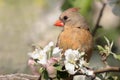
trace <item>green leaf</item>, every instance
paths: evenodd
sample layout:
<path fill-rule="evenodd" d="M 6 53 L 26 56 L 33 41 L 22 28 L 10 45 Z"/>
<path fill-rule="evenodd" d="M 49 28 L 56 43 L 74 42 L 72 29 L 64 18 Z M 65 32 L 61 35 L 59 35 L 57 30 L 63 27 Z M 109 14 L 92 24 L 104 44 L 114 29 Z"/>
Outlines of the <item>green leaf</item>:
<path fill-rule="evenodd" d="M 44 69 L 43 74 L 44 79 L 48 80 L 49 78 L 49 76 L 47 70 L 45 70 Z"/>
<path fill-rule="evenodd" d="M 42 67 L 39 68 L 39 73 L 43 73 L 44 70 L 46 70 Z"/>
<path fill-rule="evenodd" d="M 34 60 L 37 64 L 37 61 L 39 61 L 39 59 L 34 59 Z"/>
<path fill-rule="evenodd" d="M 104 36 L 105 39 L 108 45 L 110 45 L 110 42 L 107 37 Z"/>
<path fill-rule="evenodd" d="M 56 70 L 61 71 L 62 71 L 62 67 L 64 67 L 59 64 L 55 64 L 54 66 Z"/>
<path fill-rule="evenodd" d="M 116 53 L 111 53 L 115 59 L 116 59 L 120 60 L 120 55 L 114 54 Z"/>
<path fill-rule="evenodd" d="M 105 50 L 102 46 L 98 45 L 97 46 L 100 51 L 104 51 Z"/>
<path fill-rule="evenodd" d="M 113 44 L 113 42 L 112 40 L 110 47 L 112 48 Z"/>
<path fill-rule="evenodd" d="M 50 57 L 51 59 L 52 55 L 54 47 L 52 45 L 50 52 Z"/>

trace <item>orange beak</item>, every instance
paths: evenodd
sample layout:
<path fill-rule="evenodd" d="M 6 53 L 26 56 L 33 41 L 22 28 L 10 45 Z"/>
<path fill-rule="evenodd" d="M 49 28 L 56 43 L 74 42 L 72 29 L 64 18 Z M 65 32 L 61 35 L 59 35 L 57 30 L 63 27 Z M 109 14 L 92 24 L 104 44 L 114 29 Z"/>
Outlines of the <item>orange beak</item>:
<path fill-rule="evenodd" d="M 64 24 L 61 20 L 57 20 L 54 25 L 56 26 L 63 27 L 64 25 Z"/>

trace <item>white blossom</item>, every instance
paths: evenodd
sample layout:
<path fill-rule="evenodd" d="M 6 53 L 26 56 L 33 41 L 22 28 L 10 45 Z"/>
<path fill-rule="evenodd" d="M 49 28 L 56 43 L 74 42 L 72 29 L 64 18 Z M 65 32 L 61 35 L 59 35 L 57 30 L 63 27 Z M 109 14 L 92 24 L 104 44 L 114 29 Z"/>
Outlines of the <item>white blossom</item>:
<path fill-rule="evenodd" d="M 86 74 L 90 76 L 91 76 L 95 73 L 91 70 L 86 70 Z"/>
<path fill-rule="evenodd" d="M 88 63 L 83 59 L 85 58 L 81 58 L 79 61 L 79 67 L 88 66 Z"/>
<path fill-rule="evenodd" d="M 58 47 L 56 47 L 53 49 L 52 56 L 55 57 L 60 57 L 62 51 L 63 50 Z"/>
<path fill-rule="evenodd" d="M 85 52 L 81 52 L 80 55 L 81 56 L 85 55 Z"/>
<path fill-rule="evenodd" d="M 38 61 L 37 62 L 41 64 L 46 64 L 47 62 L 47 55 L 48 54 L 44 53 L 45 52 L 41 50 L 39 54 Z"/>
<path fill-rule="evenodd" d="M 67 69 L 68 73 L 73 74 L 75 74 L 76 70 L 75 69 L 76 65 L 76 61 L 80 59 L 79 58 L 80 54 L 78 50 L 75 50 L 70 49 L 66 50 L 64 54 L 65 54 L 65 62 L 64 60 L 66 71 Z"/>
<path fill-rule="evenodd" d="M 74 74 L 78 71 L 76 69 L 75 71 L 75 66 L 73 64 L 66 62 L 65 63 L 65 68 L 68 72 L 70 74 Z"/>
<path fill-rule="evenodd" d="M 49 47 L 54 46 L 54 44 L 51 40 L 51 42 L 49 42 L 48 46 L 51 46 Z"/>
<path fill-rule="evenodd" d="M 91 70 L 89 70 L 84 67 L 81 68 L 82 73 L 86 74 L 87 75 L 91 76 L 95 73 Z"/>
<path fill-rule="evenodd" d="M 39 49 L 34 49 L 36 50 L 31 53 L 28 53 L 28 54 L 31 58 L 39 60 L 37 62 L 41 64 L 46 64 L 47 60 L 47 56 L 45 52 L 44 51 Z"/>
<path fill-rule="evenodd" d="M 93 75 L 93 71 L 87 69 L 86 66 L 88 66 L 88 64 L 84 59 L 83 55 L 85 55 L 85 52 L 80 52 L 77 50 L 75 50 L 69 49 L 65 51 L 65 58 L 64 65 L 65 63 L 65 68 L 68 72 L 70 74 L 74 74 L 78 71 L 76 70 L 81 70 L 83 74 L 84 73 L 87 75 Z"/>
<path fill-rule="evenodd" d="M 52 46 L 53 48 L 54 44 L 53 42 L 49 42 L 49 44 L 44 47 L 43 50 L 45 52 L 49 51 L 51 48 Z"/>
<path fill-rule="evenodd" d="M 38 49 L 34 49 L 36 50 L 30 53 L 27 54 L 31 57 L 31 58 L 36 59 L 39 57 L 39 50 Z"/>
<path fill-rule="evenodd" d="M 68 62 L 73 63 L 77 61 L 75 60 L 79 60 L 79 58 L 80 54 L 78 50 L 75 50 L 70 49 L 66 50 L 64 54 L 65 54 L 65 58 Z"/>

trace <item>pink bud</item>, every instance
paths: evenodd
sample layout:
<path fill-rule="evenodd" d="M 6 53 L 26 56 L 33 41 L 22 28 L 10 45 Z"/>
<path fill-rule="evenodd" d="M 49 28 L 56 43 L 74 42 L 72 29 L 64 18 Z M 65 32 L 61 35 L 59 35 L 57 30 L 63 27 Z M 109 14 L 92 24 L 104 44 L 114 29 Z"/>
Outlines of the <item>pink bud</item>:
<path fill-rule="evenodd" d="M 53 78 L 56 77 L 56 70 L 54 66 L 50 65 L 48 65 L 46 69 L 47 69 L 49 77 Z"/>
<path fill-rule="evenodd" d="M 58 59 L 56 58 L 50 58 L 47 63 L 50 65 L 53 65 L 58 62 Z"/>
<path fill-rule="evenodd" d="M 35 63 L 35 62 L 31 57 L 28 61 L 28 65 L 34 65 Z"/>
<path fill-rule="evenodd" d="M 37 69 L 34 64 L 36 63 L 31 57 L 28 61 L 28 66 L 29 66 L 31 70 L 34 75 L 40 75 Z"/>

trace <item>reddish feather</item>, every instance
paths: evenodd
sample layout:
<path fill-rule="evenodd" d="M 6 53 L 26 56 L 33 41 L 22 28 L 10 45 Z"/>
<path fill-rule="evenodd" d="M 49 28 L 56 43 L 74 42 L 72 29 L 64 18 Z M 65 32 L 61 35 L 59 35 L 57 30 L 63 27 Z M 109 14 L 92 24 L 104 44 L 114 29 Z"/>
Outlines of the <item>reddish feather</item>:
<path fill-rule="evenodd" d="M 80 8 L 70 8 L 69 10 L 73 12 L 78 12 Z"/>

